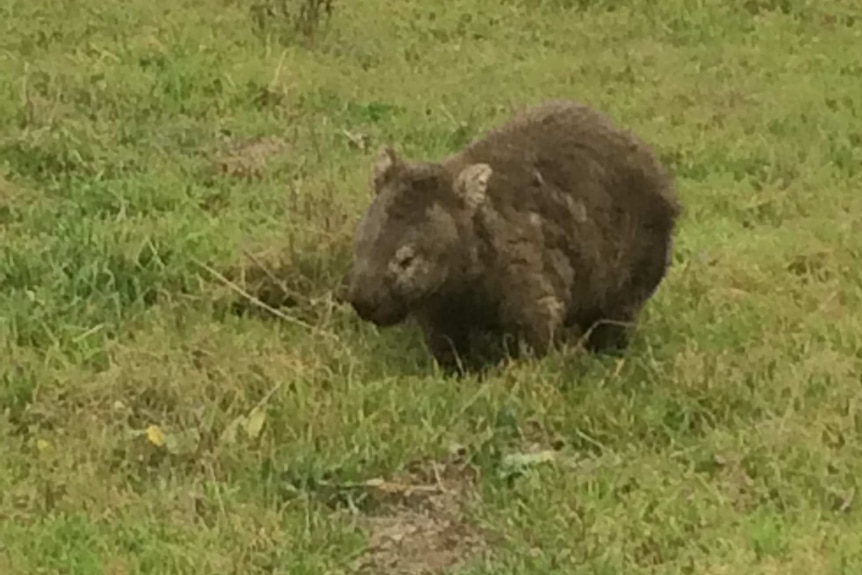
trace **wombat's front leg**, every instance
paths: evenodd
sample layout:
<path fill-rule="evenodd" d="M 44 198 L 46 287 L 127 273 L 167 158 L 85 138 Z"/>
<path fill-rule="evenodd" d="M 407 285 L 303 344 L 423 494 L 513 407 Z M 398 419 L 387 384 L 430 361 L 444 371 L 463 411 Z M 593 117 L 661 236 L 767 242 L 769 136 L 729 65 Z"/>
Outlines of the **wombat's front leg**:
<path fill-rule="evenodd" d="M 563 319 L 565 314 L 565 308 L 563 303 L 560 299 L 537 286 L 525 286 L 524 291 L 513 291 L 511 296 L 507 297 L 504 306 L 504 312 L 508 324 L 512 326 L 531 350 L 535 356 L 540 357 L 548 353 L 558 340 L 564 333 Z"/>
<path fill-rule="evenodd" d="M 423 331 L 426 346 L 443 371 L 451 373 L 463 371 L 468 358 L 469 348 L 469 335 L 466 328 L 451 322 L 427 318 L 419 320 L 420 325 Z"/>

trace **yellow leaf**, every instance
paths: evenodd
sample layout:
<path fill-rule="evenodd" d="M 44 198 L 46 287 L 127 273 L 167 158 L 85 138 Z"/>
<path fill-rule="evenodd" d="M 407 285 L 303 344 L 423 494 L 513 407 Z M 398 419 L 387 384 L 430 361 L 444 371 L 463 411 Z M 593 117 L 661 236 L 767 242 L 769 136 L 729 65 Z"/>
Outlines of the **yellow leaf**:
<path fill-rule="evenodd" d="M 39 452 L 43 453 L 51 449 L 52 445 L 46 440 L 41 438 L 36 440 L 36 447 Z"/>
<path fill-rule="evenodd" d="M 161 429 L 156 425 L 150 425 L 146 430 L 147 439 L 153 444 L 160 447 L 164 445 L 165 441 L 164 435 Z"/>
<path fill-rule="evenodd" d="M 245 424 L 246 431 L 250 438 L 255 439 L 260 433 L 265 421 L 266 415 L 264 410 L 256 406 L 249 414 L 248 418 Z"/>

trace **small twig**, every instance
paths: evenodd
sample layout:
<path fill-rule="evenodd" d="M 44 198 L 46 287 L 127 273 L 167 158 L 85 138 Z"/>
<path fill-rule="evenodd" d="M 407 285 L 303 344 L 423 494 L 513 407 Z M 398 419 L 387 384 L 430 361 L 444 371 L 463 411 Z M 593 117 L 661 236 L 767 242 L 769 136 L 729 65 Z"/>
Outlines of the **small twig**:
<path fill-rule="evenodd" d="M 209 266 L 202 262 L 196 261 L 196 263 L 234 292 L 266 311 L 288 323 L 300 326 L 313 332 L 329 337 L 335 341 L 339 341 L 338 337 L 334 334 L 322 330 L 297 318 L 292 317 L 276 309 L 250 294 L 215 270 Z"/>
<path fill-rule="evenodd" d="M 303 299 L 300 295 L 287 287 L 287 286 L 283 281 L 276 277 L 274 273 L 267 268 L 260 260 L 245 248 L 241 248 L 242 253 L 254 264 L 273 282 L 280 288 L 285 295 L 289 295 L 297 298 L 298 299 Z"/>

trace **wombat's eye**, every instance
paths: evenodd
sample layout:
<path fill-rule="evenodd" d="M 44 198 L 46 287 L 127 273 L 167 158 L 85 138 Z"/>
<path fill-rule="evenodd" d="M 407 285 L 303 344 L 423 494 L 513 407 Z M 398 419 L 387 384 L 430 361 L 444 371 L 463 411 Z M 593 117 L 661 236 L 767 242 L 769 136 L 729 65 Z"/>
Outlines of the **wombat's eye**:
<path fill-rule="evenodd" d="M 414 263 L 416 259 L 416 252 L 412 246 L 403 246 L 397 250 L 394 256 L 392 264 L 398 269 L 403 271 L 409 269 Z"/>
<path fill-rule="evenodd" d="M 403 270 L 409 268 L 415 260 L 415 253 L 413 249 L 406 247 L 402 247 L 396 254 L 395 258 L 395 262 L 398 267 Z"/>
<path fill-rule="evenodd" d="M 402 269 L 408 268 L 413 262 L 415 258 L 413 254 L 408 254 L 403 256 L 399 259 L 398 264 Z"/>

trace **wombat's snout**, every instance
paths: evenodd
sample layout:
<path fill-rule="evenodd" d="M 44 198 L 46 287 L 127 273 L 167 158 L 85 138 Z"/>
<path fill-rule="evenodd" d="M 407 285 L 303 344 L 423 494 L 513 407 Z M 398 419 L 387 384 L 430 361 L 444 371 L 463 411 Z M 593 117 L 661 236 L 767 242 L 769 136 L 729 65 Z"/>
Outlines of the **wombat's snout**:
<path fill-rule="evenodd" d="M 366 298 L 359 297 L 355 297 L 353 293 L 348 295 L 349 302 L 360 318 L 366 321 L 370 321 L 374 314 L 376 307 L 373 302 Z"/>
<path fill-rule="evenodd" d="M 346 291 L 346 300 L 362 320 L 371 322 L 377 310 L 378 305 L 374 298 L 369 294 L 367 289 L 362 289 L 361 285 L 353 277 Z"/>
<path fill-rule="evenodd" d="M 348 301 L 360 318 L 381 327 L 393 325 L 403 320 L 406 314 L 406 310 L 397 305 L 392 301 L 387 298 L 381 299 L 367 294 L 366 290 L 355 289 L 351 289 L 348 295 Z"/>

